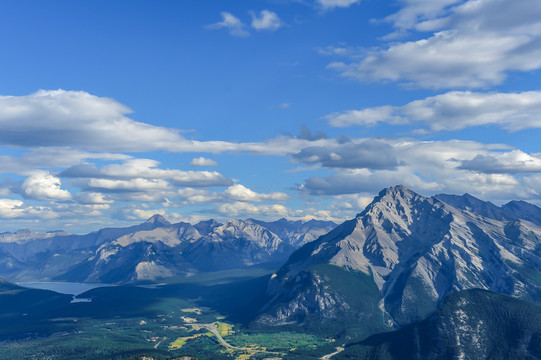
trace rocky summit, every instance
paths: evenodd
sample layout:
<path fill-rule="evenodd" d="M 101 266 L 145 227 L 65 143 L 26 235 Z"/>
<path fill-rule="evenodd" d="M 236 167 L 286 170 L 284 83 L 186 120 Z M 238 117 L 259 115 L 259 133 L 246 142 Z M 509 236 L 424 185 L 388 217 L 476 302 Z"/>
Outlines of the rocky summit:
<path fill-rule="evenodd" d="M 424 197 L 402 186 L 383 189 L 366 209 L 353 219 L 343 223 L 327 234 L 305 245 L 291 255 L 289 259 L 268 281 L 267 300 L 257 321 L 261 324 L 281 325 L 294 323 L 309 325 L 313 318 L 331 321 L 343 317 L 382 328 L 396 328 L 421 320 L 436 310 L 449 293 L 475 288 L 488 290 L 526 300 L 541 301 L 541 228 L 532 215 L 538 207 L 528 204 L 508 204 L 501 207 L 476 199 L 470 195 Z M 337 281 L 337 278 L 349 278 L 350 282 Z"/>

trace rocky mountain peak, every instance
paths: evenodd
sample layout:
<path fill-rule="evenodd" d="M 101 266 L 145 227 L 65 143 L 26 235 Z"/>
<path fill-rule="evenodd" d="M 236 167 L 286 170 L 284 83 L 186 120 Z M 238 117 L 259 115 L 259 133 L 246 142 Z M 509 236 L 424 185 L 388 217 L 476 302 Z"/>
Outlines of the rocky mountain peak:
<path fill-rule="evenodd" d="M 468 195 L 460 196 L 444 195 L 428 198 L 415 193 L 404 186 L 400 185 L 382 190 L 369 206 L 353 220 L 347 221 L 326 235 L 294 252 L 286 263 L 269 283 L 269 294 L 287 299 L 306 296 L 295 282 L 311 273 L 315 267 L 334 266 L 343 271 L 360 272 L 376 285 L 381 297 L 381 308 L 385 316 L 389 315 L 395 323 L 406 324 L 429 314 L 445 296 L 452 291 L 476 288 L 482 288 L 527 299 L 541 299 L 541 287 L 537 281 L 526 276 L 514 276 L 519 269 L 527 268 L 536 272 L 541 268 L 541 257 L 539 252 L 541 241 L 541 227 L 533 225 L 533 221 L 514 221 L 501 208 Z M 533 220 L 537 208 L 518 204 L 515 214 L 529 214 Z M 277 305 L 276 310 L 291 309 L 298 305 L 287 300 L 287 305 Z M 310 311 L 325 313 L 325 309 L 314 303 Z M 306 282 L 306 292 L 314 291 L 313 287 Z M 334 285 L 326 284 L 331 289 Z"/>
<path fill-rule="evenodd" d="M 379 204 L 384 204 L 388 205 L 395 204 L 395 205 L 402 204 L 410 204 L 421 199 L 426 199 L 403 185 L 398 185 L 393 187 L 382 189 L 372 202 L 367 208 L 370 208 Z"/>
<path fill-rule="evenodd" d="M 246 240 L 260 242 L 258 243 L 264 244 L 269 242 L 274 243 L 281 243 L 282 241 L 273 233 L 264 227 L 254 222 L 235 219 L 233 219 L 214 229 L 213 233 L 210 235 L 215 239 L 217 235 L 221 241 L 223 237 L 228 238 L 242 238 Z"/>
<path fill-rule="evenodd" d="M 166 219 L 166 218 L 159 214 L 155 214 L 147 220 L 145 222 L 146 224 L 150 224 L 160 226 L 167 226 L 172 224 Z"/>
<path fill-rule="evenodd" d="M 434 203 L 434 199 L 422 196 L 414 192 L 402 185 L 398 185 L 390 188 L 383 189 L 365 209 L 364 211 L 357 215 L 357 219 L 362 219 L 362 223 L 366 226 L 370 224 L 377 224 L 385 228 L 394 227 L 399 227 L 403 229 L 407 228 L 422 211 L 428 207 L 432 207 Z"/>
<path fill-rule="evenodd" d="M 222 224 L 213 219 L 208 219 L 210 220 L 201 221 L 198 223 L 194 225 L 194 226 L 200 234 L 204 236 L 208 235 L 216 228 L 222 225 Z"/>
<path fill-rule="evenodd" d="M 33 232 L 33 231 L 27 228 L 23 229 L 20 229 L 15 232 L 15 234 L 21 235 L 25 235 L 32 234 Z"/>
<path fill-rule="evenodd" d="M 518 218 L 526 220 L 538 225 L 541 226 L 541 208 L 532 204 L 528 203 L 524 201 L 512 201 L 502 206 L 502 209 L 505 213 L 508 216 L 515 219 Z"/>

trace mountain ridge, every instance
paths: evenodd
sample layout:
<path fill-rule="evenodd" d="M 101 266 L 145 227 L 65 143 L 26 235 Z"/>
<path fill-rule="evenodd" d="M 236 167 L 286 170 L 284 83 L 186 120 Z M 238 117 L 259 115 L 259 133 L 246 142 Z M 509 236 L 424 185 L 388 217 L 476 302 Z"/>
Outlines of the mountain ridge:
<path fill-rule="evenodd" d="M 396 327 L 420 320 L 437 309 L 448 293 L 473 288 L 486 289 L 528 300 L 541 300 L 541 284 L 536 277 L 541 269 L 541 227 L 529 221 L 506 215 L 504 221 L 491 205 L 467 195 L 462 203 L 480 205 L 484 209 L 495 210 L 484 212 L 485 216 L 457 207 L 458 198 L 453 198 L 454 204 L 450 205 L 435 197 L 424 197 L 402 186 L 383 189 L 366 208 L 353 219 L 337 226 L 334 230 L 294 252 L 287 261 L 273 276 L 268 285 L 268 300 L 264 308 L 264 314 L 257 321 L 261 323 L 302 323 L 305 316 L 298 311 L 300 305 L 295 299 L 305 298 L 301 291 L 309 293 L 321 285 L 307 286 L 317 282 L 310 269 L 322 265 L 336 266 L 347 271 L 359 271 L 372 279 L 380 291 L 379 307 L 389 326 Z M 305 313 L 320 313 L 322 317 L 327 317 L 327 310 L 314 298 L 312 303 L 304 303 Z M 326 284 L 326 292 L 330 297 L 339 298 L 340 291 L 336 292 L 331 284 Z M 341 306 L 345 308 L 348 304 L 344 302 Z"/>
<path fill-rule="evenodd" d="M 201 272 L 244 267 L 262 263 L 283 261 L 299 244 L 299 238 L 314 238 L 330 230 L 336 223 L 321 221 L 292 221 L 281 219 L 279 223 L 288 225 L 289 231 L 276 235 L 269 228 L 276 228 L 275 222 L 265 222 L 252 219 L 244 220 L 229 220 L 223 224 L 213 220 L 202 221 L 194 225 L 184 222 L 172 223 L 157 213 L 143 223 L 124 228 L 105 228 L 83 235 L 47 233 L 43 234 L 26 231 L 15 233 L 6 233 L 0 236 L 0 252 L 5 261 L 0 261 L 0 274 L 19 280 L 29 281 L 50 280 L 106 282 L 125 283 L 156 280 L 173 276 L 188 276 Z M 16 242 L 18 236 L 26 240 Z"/>

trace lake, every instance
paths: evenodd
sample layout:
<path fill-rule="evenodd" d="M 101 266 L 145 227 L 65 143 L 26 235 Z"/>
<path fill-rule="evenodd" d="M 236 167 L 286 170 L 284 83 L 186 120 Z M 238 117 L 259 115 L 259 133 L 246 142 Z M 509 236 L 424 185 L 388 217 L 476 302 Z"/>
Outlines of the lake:
<path fill-rule="evenodd" d="M 88 283 L 59 282 L 21 282 L 16 284 L 18 285 L 30 288 L 55 291 L 59 293 L 72 295 L 76 296 L 94 288 L 102 287 L 113 286 L 108 284 Z"/>

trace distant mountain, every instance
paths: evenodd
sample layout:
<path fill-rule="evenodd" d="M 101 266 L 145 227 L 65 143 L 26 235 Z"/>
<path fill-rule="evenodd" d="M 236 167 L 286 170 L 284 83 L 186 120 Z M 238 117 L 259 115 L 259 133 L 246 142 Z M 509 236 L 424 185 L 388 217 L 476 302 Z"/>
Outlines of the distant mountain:
<path fill-rule="evenodd" d="M 142 224 L 124 228 L 106 228 L 83 235 L 70 234 L 63 231 L 59 231 L 44 233 L 38 233 L 27 230 L 21 230 L 14 233 L 6 233 L 0 234 L 0 274 L 12 279 L 20 281 L 27 281 L 50 280 L 64 273 L 77 264 L 89 258 L 99 249 L 100 245 L 107 244 L 116 240 L 124 235 L 153 230 L 165 226 L 172 226 L 169 222 L 159 215 L 155 215 Z"/>
<path fill-rule="evenodd" d="M 60 231 L 48 233 L 36 233 L 29 230 L 0 234 L 0 273 L 11 279 L 28 281 L 53 279 L 67 281 L 122 283 L 145 281 L 153 281 L 173 276 L 187 276 L 201 272 L 240 268 L 270 262 L 283 262 L 302 243 L 329 231 L 336 225 L 332 222 L 314 221 L 290 221 L 283 219 L 273 222 L 263 222 L 255 220 L 231 220 L 223 224 L 210 220 L 193 225 L 183 222 L 172 224 L 160 215 L 154 215 L 144 223 L 126 228 L 107 228 L 84 235 L 75 235 Z M 279 236 L 272 231 L 279 231 Z"/>
<path fill-rule="evenodd" d="M 528 300 L 541 301 L 541 227 L 530 221 L 517 218 L 522 213 L 517 210 L 512 218 L 506 207 L 500 208 L 467 195 L 460 197 L 439 196 L 428 198 L 417 194 L 402 185 L 382 190 L 369 206 L 354 219 L 347 221 L 327 234 L 295 251 L 281 269 L 274 274 L 268 283 L 267 301 L 256 323 L 262 326 L 296 324 L 319 326 L 326 321 L 330 324 L 337 319 L 348 319 L 361 327 L 368 326 L 382 329 L 400 327 L 423 319 L 437 309 L 449 293 L 474 288 L 486 289 Z M 347 283 L 338 279 L 350 278 Z"/>
<path fill-rule="evenodd" d="M 20 287 L 10 282 L 6 279 L 2 277 L 0 277 L 0 292 L 2 292 L 12 290 L 16 290 L 20 288 Z"/>
<path fill-rule="evenodd" d="M 358 344 L 349 345 L 344 352 L 337 355 L 332 359 L 384 360 L 451 359 L 537 359 L 541 357 L 541 304 L 529 302 L 483 290 L 476 289 L 453 293 L 447 297 L 442 307 L 428 318 L 405 327 L 397 331 L 375 335 Z"/>
<path fill-rule="evenodd" d="M 105 243 L 113 241 L 126 234 L 132 234 L 141 231 L 146 231 L 171 224 L 160 215 L 155 215 L 141 224 L 124 228 L 106 228 L 83 235 L 76 235 L 61 231 L 42 233 L 37 233 L 27 229 L 21 230 L 14 233 L 6 233 L 0 234 L 0 249 L 21 261 L 25 261 L 42 252 L 56 252 L 60 253 L 67 252 L 78 249 L 97 247 Z"/>
<path fill-rule="evenodd" d="M 541 227 L 541 209 L 535 205 L 522 201 L 512 201 L 502 206 L 502 208 L 506 215 L 514 219 L 523 219 L 531 222 Z"/>
<path fill-rule="evenodd" d="M 23 261 L 33 256 L 37 253 L 48 250 L 53 244 L 65 244 L 60 238 L 72 235 L 63 231 L 59 231 L 43 233 L 34 232 L 28 229 L 23 229 L 13 233 L 8 233 L 8 232 L 0 234 L 0 251 L 3 251 Z"/>
<path fill-rule="evenodd" d="M 222 224 L 212 219 L 206 221 L 202 221 L 194 225 L 194 226 L 197 230 L 202 236 L 206 236 L 210 234 L 215 228 L 221 226 Z"/>
<path fill-rule="evenodd" d="M 290 230 L 287 236 L 283 239 L 254 220 L 231 220 L 223 224 L 211 220 L 193 225 L 185 223 L 170 224 L 160 220 L 161 226 L 148 230 L 143 230 L 121 236 L 114 240 L 100 246 L 92 256 L 73 267 L 64 274 L 59 275 L 56 279 L 73 281 L 125 283 L 141 281 L 152 281 L 174 276 L 188 276 L 202 272 L 239 268 L 271 262 L 283 262 L 296 248 L 288 243 L 295 242 L 301 236 L 316 236 L 312 234 L 331 229 L 334 223 L 324 222 L 313 222 L 306 226 L 297 225 L 298 232 Z M 290 222 L 280 220 L 285 226 Z M 272 226 L 276 223 L 263 223 Z M 304 234 L 300 234 L 301 231 L 308 231 Z"/>
<path fill-rule="evenodd" d="M 106 283 L 126 283 L 142 281 L 150 281 L 180 275 L 188 275 L 195 272 L 190 267 L 174 249 L 161 242 L 149 242 L 137 241 L 124 246 L 117 244 L 102 245 L 95 254 L 70 268 L 67 272 L 53 278 L 60 281 Z"/>
<path fill-rule="evenodd" d="M 253 219 L 249 219 L 247 220 L 264 227 L 272 232 L 282 239 L 284 239 L 290 246 L 297 248 L 320 237 L 336 227 L 336 223 L 329 221 L 322 221 L 313 219 L 305 222 L 300 220 L 296 221 L 290 221 L 284 218 L 282 218 L 274 222 L 266 222 Z"/>
<path fill-rule="evenodd" d="M 188 245 L 182 251 L 183 256 L 196 267 L 204 271 L 211 271 L 249 266 L 260 263 L 283 261 L 296 249 L 287 243 L 288 239 L 284 240 L 268 229 L 251 220 L 230 220 L 224 224 L 216 227 L 206 236 Z"/>

